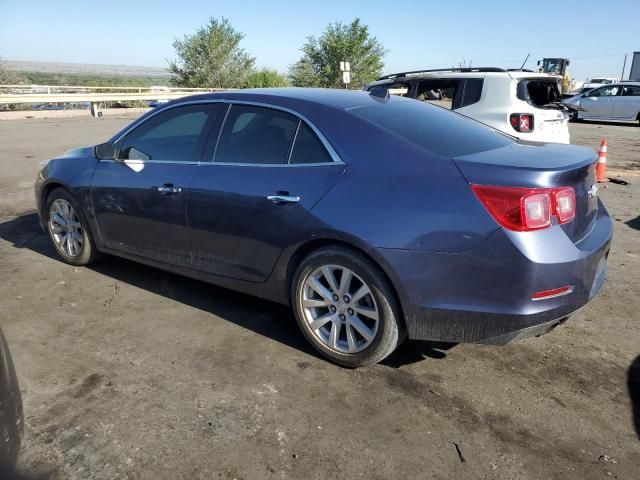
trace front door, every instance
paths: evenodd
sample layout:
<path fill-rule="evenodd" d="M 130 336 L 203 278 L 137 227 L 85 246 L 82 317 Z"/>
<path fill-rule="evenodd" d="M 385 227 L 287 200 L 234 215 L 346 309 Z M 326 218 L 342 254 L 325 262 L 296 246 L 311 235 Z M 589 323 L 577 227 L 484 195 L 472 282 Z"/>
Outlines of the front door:
<path fill-rule="evenodd" d="M 598 88 L 588 92 L 584 98 L 580 101 L 580 106 L 586 111 L 581 114 L 586 118 L 598 118 L 605 119 L 613 116 L 614 106 L 613 99 L 620 93 L 620 87 L 615 85 Z"/>
<path fill-rule="evenodd" d="M 304 237 L 306 216 L 313 206 L 338 180 L 344 169 L 344 165 L 309 125 L 292 114 L 275 109 L 250 105 L 235 104 L 230 106 L 216 148 L 213 162 L 203 162 L 197 166 L 190 188 L 188 206 L 188 218 L 193 255 L 193 267 L 213 274 L 257 282 L 267 279 L 283 249 L 298 242 Z"/>
<path fill-rule="evenodd" d="M 214 104 L 196 104 L 169 108 L 150 117 L 125 135 L 117 144 L 118 160 L 99 161 L 94 174 L 91 189 L 92 204 L 104 246 L 110 249 L 172 264 L 183 265 L 189 263 L 190 249 L 186 224 L 186 210 L 188 187 L 197 163 L 200 159 L 213 118 L 218 107 Z"/>

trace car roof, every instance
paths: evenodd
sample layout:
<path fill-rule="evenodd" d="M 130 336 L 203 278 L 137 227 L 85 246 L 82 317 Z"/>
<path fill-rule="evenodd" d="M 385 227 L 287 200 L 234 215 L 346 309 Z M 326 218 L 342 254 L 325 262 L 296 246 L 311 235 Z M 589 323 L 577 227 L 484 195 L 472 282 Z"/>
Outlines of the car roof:
<path fill-rule="evenodd" d="M 614 86 L 640 86 L 640 81 L 619 81 L 621 82 L 617 82 L 606 84 L 600 85 L 602 86 L 595 87 L 592 89 L 608 88 Z"/>
<path fill-rule="evenodd" d="M 380 78 L 368 85 L 370 86 L 381 85 L 418 79 L 460 78 L 503 78 L 508 77 L 514 79 L 551 79 L 555 81 L 561 80 L 562 76 L 523 70 L 505 70 L 501 71 L 478 69 L 470 71 L 446 70 L 401 73 L 396 76 L 388 75 Z"/>
<path fill-rule="evenodd" d="M 347 110 L 381 103 L 381 98 L 373 96 L 369 92 L 349 90 L 314 88 L 302 88 L 290 87 L 288 88 L 264 88 L 233 90 L 184 97 L 166 104 L 171 105 L 201 101 L 222 100 L 264 103 L 287 108 L 300 108 L 319 105 L 340 110 Z M 387 101 L 397 101 L 407 100 L 396 97 L 391 97 Z"/>

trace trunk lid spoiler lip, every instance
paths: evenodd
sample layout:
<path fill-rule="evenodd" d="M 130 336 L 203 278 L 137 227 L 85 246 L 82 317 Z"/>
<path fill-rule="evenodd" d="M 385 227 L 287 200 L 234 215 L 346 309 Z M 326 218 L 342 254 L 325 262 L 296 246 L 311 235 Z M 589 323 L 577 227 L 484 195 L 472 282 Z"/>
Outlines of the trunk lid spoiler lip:
<path fill-rule="evenodd" d="M 470 183 L 478 183 L 473 177 L 477 175 L 482 178 L 492 175 L 488 170 L 495 171 L 501 169 L 511 169 L 518 171 L 542 172 L 547 171 L 551 174 L 556 174 L 581 168 L 595 163 L 597 157 L 594 151 L 586 147 L 550 143 L 542 144 L 536 144 L 532 142 L 518 141 L 502 147 L 451 158 L 465 179 Z M 502 179 L 505 185 L 512 183 L 506 179 Z"/>

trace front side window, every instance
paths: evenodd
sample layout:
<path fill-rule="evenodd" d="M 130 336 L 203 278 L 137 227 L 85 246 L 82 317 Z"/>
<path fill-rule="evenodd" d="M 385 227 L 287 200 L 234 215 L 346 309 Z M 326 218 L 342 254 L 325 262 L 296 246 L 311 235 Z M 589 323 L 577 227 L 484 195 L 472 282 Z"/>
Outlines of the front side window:
<path fill-rule="evenodd" d="M 411 84 L 408 82 L 398 82 L 400 83 L 395 83 L 384 85 L 387 89 L 390 95 L 401 96 L 406 97 L 410 95 L 411 89 Z M 376 87 L 371 87 L 370 89 Z"/>
<path fill-rule="evenodd" d="M 228 111 L 216 150 L 214 163 L 257 164 L 269 165 L 286 164 L 288 160 L 290 147 L 298 124 L 298 119 L 293 115 L 274 109 L 248 105 L 232 105 Z"/>
<path fill-rule="evenodd" d="M 119 149 L 119 158 L 125 160 L 157 160 L 187 162 L 199 160 L 201 143 L 207 121 L 209 117 L 210 106 L 202 104 L 172 108 L 152 116 L 126 135 Z"/>
<path fill-rule="evenodd" d="M 611 86 L 598 88 L 589 92 L 588 96 L 592 97 L 609 96 L 617 96 L 620 91 L 620 86 Z"/>

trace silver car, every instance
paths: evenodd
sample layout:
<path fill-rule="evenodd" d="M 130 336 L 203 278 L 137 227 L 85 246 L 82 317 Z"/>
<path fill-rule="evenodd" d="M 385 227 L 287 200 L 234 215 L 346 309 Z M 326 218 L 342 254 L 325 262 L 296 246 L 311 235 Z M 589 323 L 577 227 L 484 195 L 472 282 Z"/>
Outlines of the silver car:
<path fill-rule="evenodd" d="M 581 109 L 573 113 L 572 120 L 578 120 L 584 119 L 591 120 L 622 121 L 636 121 L 640 122 L 640 82 L 621 82 L 619 83 L 609 84 L 572 97 L 564 101 L 565 104 L 578 106 Z"/>

